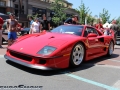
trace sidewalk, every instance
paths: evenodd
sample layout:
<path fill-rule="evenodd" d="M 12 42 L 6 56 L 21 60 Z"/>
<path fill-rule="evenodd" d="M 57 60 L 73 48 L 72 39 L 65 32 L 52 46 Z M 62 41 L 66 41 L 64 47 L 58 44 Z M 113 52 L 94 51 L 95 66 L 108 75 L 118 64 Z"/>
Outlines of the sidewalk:
<path fill-rule="evenodd" d="M 4 55 L 6 53 L 7 47 L 9 45 L 2 45 L 3 48 L 0 48 L 0 55 Z"/>
<path fill-rule="evenodd" d="M 120 45 L 115 45 L 115 49 L 120 48 Z"/>
<path fill-rule="evenodd" d="M 0 55 L 4 55 L 6 52 L 8 44 L 5 42 L 4 43 L 2 46 L 4 48 L 0 48 Z M 2 37 L 6 40 L 8 39 L 7 33 L 3 33 Z M 18 37 L 20 37 L 19 34 Z"/>

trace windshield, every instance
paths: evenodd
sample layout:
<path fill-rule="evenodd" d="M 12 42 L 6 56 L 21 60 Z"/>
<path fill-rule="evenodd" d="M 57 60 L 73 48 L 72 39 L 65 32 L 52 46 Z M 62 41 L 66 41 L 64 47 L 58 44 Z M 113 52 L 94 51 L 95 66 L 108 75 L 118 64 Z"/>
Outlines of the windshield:
<path fill-rule="evenodd" d="M 55 28 L 52 30 L 51 31 L 51 32 L 58 33 L 68 34 L 72 34 L 76 35 L 81 36 L 83 28 L 83 26 L 79 26 L 75 25 L 77 26 L 73 25 L 61 25 L 63 26 L 59 26 Z"/>

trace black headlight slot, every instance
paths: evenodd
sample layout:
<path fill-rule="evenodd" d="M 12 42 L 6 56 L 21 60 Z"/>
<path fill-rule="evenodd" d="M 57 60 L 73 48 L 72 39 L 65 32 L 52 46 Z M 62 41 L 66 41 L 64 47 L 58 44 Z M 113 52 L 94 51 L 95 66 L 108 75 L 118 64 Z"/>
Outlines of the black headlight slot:
<path fill-rule="evenodd" d="M 46 64 L 46 60 L 42 59 L 40 59 L 39 62 L 39 64 Z"/>

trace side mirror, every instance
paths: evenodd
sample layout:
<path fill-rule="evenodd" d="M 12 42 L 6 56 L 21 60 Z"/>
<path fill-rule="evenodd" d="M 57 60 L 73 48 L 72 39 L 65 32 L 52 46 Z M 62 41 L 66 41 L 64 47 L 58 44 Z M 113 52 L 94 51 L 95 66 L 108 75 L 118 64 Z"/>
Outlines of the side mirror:
<path fill-rule="evenodd" d="M 87 37 L 97 37 L 98 35 L 94 33 L 90 33 L 90 35 L 89 33 Z"/>

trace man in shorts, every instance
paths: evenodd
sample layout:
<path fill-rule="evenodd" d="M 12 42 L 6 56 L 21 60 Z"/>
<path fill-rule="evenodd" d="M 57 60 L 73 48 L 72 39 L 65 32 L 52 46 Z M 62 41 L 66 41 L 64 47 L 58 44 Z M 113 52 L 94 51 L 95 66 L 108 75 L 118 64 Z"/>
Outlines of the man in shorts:
<path fill-rule="evenodd" d="M 17 28 L 18 23 L 16 19 L 15 20 L 15 15 L 11 13 L 9 14 L 10 20 L 9 18 L 7 22 L 8 34 L 8 46 L 12 45 L 15 40 L 16 40 L 17 36 L 17 32 L 18 26 Z"/>

